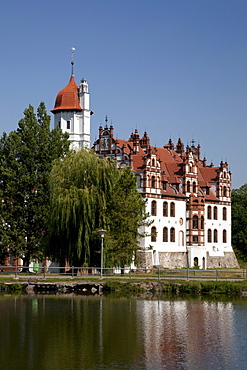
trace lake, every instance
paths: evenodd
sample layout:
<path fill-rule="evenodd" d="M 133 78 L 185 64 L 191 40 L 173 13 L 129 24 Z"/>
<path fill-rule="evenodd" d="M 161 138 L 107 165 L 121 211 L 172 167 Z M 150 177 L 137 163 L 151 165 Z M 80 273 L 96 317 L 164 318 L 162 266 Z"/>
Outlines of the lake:
<path fill-rule="evenodd" d="M 202 298 L 151 298 L 147 299 L 135 298 L 72 296 L 64 296 L 33 295 L 9 296 L 0 295 L 0 369 L 43 369 L 47 370 L 70 369 L 188 369 L 247 369 L 247 301 L 243 299 L 232 299 L 222 298 L 218 300 Z"/>

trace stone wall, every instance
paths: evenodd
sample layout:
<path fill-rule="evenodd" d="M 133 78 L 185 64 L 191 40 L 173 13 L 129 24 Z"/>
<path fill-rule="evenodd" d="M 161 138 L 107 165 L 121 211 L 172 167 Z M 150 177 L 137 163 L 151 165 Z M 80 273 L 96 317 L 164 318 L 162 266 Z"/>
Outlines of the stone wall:
<path fill-rule="evenodd" d="M 138 254 L 138 262 L 137 267 L 140 268 L 153 268 L 152 256 L 152 252 L 151 251 L 149 252 L 139 251 Z"/>
<path fill-rule="evenodd" d="M 185 252 L 159 252 L 159 262 L 161 267 L 173 269 L 174 268 L 187 268 L 188 264 L 187 259 L 187 253 Z"/>
<path fill-rule="evenodd" d="M 168 268 L 172 269 L 177 268 L 187 268 L 188 264 L 187 263 L 187 253 L 185 252 L 159 252 L 159 266 L 162 268 Z M 152 253 L 153 252 L 144 252 L 140 251 L 139 254 L 139 259 L 138 268 L 153 268 Z"/>
<path fill-rule="evenodd" d="M 225 251 L 224 256 L 210 256 L 208 252 L 207 253 L 207 268 L 239 268 L 239 265 L 236 257 L 234 252 L 226 252 Z"/>

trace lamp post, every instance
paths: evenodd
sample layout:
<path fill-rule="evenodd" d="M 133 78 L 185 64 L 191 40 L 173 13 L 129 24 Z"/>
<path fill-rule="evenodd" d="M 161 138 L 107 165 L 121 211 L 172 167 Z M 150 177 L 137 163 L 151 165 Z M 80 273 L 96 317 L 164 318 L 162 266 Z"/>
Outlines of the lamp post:
<path fill-rule="evenodd" d="M 103 266 L 103 243 L 104 237 L 106 230 L 102 229 L 100 230 L 99 231 L 101 239 L 101 259 L 100 274 L 100 278 L 102 278 Z"/>

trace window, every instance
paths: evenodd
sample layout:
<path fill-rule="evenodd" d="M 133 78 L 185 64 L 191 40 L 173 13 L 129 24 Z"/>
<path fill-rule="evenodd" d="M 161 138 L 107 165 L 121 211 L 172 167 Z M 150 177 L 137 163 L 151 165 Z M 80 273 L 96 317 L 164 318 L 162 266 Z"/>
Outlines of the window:
<path fill-rule="evenodd" d="M 223 243 L 227 243 L 227 231 L 225 230 L 223 230 Z"/>
<path fill-rule="evenodd" d="M 193 182 L 193 193 L 196 193 L 196 182 Z"/>
<path fill-rule="evenodd" d="M 208 206 L 207 211 L 207 218 L 210 219 L 212 218 L 211 211 L 211 206 Z"/>
<path fill-rule="evenodd" d="M 187 181 L 187 192 L 190 192 L 190 181 Z"/>
<path fill-rule="evenodd" d="M 217 220 L 218 217 L 218 213 L 217 208 L 218 207 L 214 206 L 213 211 L 213 216 L 214 220 Z"/>
<path fill-rule="evenodd" d="M 157 232 L 156 231 L 156 227 L 153 226 L 151 229 L 151 242 L 156 242 Z"/>
<path fill-rule="evenodd" d="M 153 188 L 157 187 L 154 185 L 156 185 L 155 176 L 152 176 L 151 181 L 151 187 Z"/>
<path fill-rule="evenodd" d="M 218 233 L 217 229 L 214 229 L 214 243 L 217 243 L 218 241 Z"/>
<path fill-rule="evenodd" d="M 170 217 L 175 217 L 175 203 L 173 202 L 171 202 L 170 207 Z"/>
<path fill-rule="evenodd" d="M 162 185 L 163 190 L 166 190 L 167 186 L 165 185 L 167 185 L 165 181 L 164 182 L 163 180 Z"/>
<path fill-rule="evenodd" d="M 193 242 L 198 243 L 198 236 L 193 236 Z"/>
<path fill-rule="evenodd" d="M 227 190 L 226 186 L 224 186 L 223 191 L 223 196 L 226 197 L 227 197 Z"/>
<path fill-rule="evenodd" d="M 141 185 L 141 180 L 140 176 L 136 175 L 136 179 L 137 187 L 139 188 Z"/>
<path fill-rule="evenodd" d="M 67 121 L 67 129 L 70 129 L 70 121 Z"/>
<path fill-rule="evenodd" d="M 192 221 L 192 228 L 194 229 L 198 229 L 198 216 L 196 215 L 194 215 Z"/>
<path fill-rule="evenodd" d="M 201 229 L 204 229 L 204 216 L 201 216 Z"/>
<path fill-rule="evenodd" d="M 166 217 L 168 216 L 168 204 L 165 200 L 165 202 L 163 202 L 163 216 Z"/>
<path fill-rule="evenodd" d="M 208 243 L 211 243 L 212 241 L 212 233 L 211 229 L 208 229 Z"/>
<path fill-rule="evenodd" d="M 167 227 L 164 227 L 163 230 L 163 242 L 168 242 L 168 231 Z"/>
<path fill-rule="evenodd" d="M 151 203 L 151 214 L 152 216 L 156 216 L 157 212 L 157 204 L 155 200 L 154 199 Z"/>
<path fill-rule="evenodd" d="M 170 230 L 170 242 L 175 242 L 175 229 L 172 227 Z"/>
<path fill-rule="evenodd" d="M 152 166 L 155 167 L 155 159 L 152 159 Z"/>
<path fill-rule="evenodd" d="M 227 208 L 225 207 L 223 207 L 223 211 L 221 212 L 223 212 L 222 216 L 223 220 L 227 220 Z"/>
<path fill-rule="evenodd" d="M 61 128 L 61 122 L 59 120 L 58 125 L 58 127 Z"/>

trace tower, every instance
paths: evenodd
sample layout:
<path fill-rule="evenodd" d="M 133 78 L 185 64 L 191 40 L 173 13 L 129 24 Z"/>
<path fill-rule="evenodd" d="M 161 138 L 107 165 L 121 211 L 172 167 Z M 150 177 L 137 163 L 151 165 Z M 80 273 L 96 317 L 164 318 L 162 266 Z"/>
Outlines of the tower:
<path fill-rule="evenodd" d="M 70 80 L 66 87 L 58 93 L 56 99 L 54 107 L 51 111 L 54 115 L 54 127 L 59 126 L 63 132 L 68 132 L 71 143 L 70 148 L 77 150 L 83 147 L 90 147 L 90 117 L 93 113 L 90 109 L 88 86 L 86 79 L 82 79 L 79 88 L 74 77 L 74 65 L 73 54 L 74 48 L 72 48 L 72 62 L 71 60 L 72 70 Z"/>

